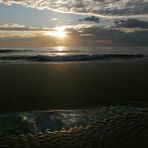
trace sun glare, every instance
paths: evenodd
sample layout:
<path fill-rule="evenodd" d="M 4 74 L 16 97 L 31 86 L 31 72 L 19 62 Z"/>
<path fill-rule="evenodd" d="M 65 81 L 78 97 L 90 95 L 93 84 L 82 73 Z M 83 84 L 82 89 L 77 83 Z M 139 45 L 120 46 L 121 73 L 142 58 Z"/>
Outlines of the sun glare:
<path fill-rule="evenodd" d="M 57 33 L 56 31 L 56 36 L 60 38 L 64 38 L 66 35 L 65 31 L 64 33 L 65 27 L 56 27 Z"/>
<path fill-rule="evenodd" d="M 60 52 L 64 51 L 65 49 L 65 47 L 63 46 L 59 46 L 55 47 L 56 50 Z"/>
<path fill-rule="evenodd" d="M 59 27 L 57 27 L 56 26 L 55 31 L 49 31 L 45 32 L 45 35 L 52 36 L 54 36 L 61 39 L 65 37 L 66 36 L 65 27 L 63 26 Z"/>

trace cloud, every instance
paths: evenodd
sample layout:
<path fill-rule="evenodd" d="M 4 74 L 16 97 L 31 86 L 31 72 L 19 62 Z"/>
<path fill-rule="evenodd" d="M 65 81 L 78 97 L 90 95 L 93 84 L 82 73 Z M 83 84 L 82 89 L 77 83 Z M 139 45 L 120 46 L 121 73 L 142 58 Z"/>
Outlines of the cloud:
<path fill-rule="evenodd" d="M 78 25 L 71 28 L 71 36 L 78 42 L 82 44 L 80 45 L 91 46 L 104 45 L 117 46 L 121 45 L 126 46 L 148 46 L 147 37 L 148 39 L 148 29 L 137 29 L 129 28 L 131 29 L 125 28 L 121 28 L 109 27 L 93 25 L 88 25 L 82 24 L 84 25 Z M 70 33 L 70 28 L 69 31 Z"/>
<path fill-rule="evenodd" d="M 87 17 L 83 19 L 79 19 L 79 21 L 86 21 L 97 22 L 97 23 L 101 20 L 99 18 L 94 16 L 89 16 L 91 17 Z"/>
<path fill-rule="evenodd" d="M 40 36 L 44 35 L 46 31 L 47 32 L 54 31 L 54 28 L 41 28 L 31 27 L 27 27 L 23 25 L 17 24 L 0 24 L 0 36 L 1 40 L 3 38 L 11 38 L 9 37 L 16 38 L 26 38 Z"/>
<path fill-rule="evenodd" d="M 56 18 L 52 18 L 48 20 L 54 21 L 58 21 L 60 19 Z"/>
<path fill-rule="evenodd" d="M 24 25 L 16 24 L 0 24 L 0 28 L 26 28 Z"/>
<path fill-rule="evenodd" d="M 144 21 L 136 19 L 128 19 L 126 20 L 117 20 L 114 22 L 117 28 L 118 27 L 122 27 L 135 28 L 143 28 L 148 29 L 148 22 L 146 21 Z"/>
<path fill-rule="evenodd" d="M 64 39 L 60 39 L 55 36 L 51 36 L 50 31 L 56 31 L 52 28 L 26 28 L 25 26 L 17 24 L 8 24 L 1 24 L 0 35 L 0 46 L 7 47 L 5 46 L 14 47 L 27 47 L 25 46 L 34 47 L 55 46 L 102 46 L 100 45 L 107 46 L 121 46 L 119 45 L 126 46 L 148 46 L 147 37 L 148 39 L 148 29 L 144 28 L 131 28 L 108 26 L 103 26 L 87 24 L 83 24 L 70 26 L 65 26 L 66 37 Z"/>
<path fill-rule="evenodd" d="M 119 16 L 139 15 L 144 15 L 148 14 L 148 0 L 53 0 L 55 1 L 51 0 L 0 0 L 1 3 L 10 4 L 8 5 L 15 3 L 27 6 L 27 7 L 31 7 L 41 9 L 48 9 L 56 11 L 66 12 L 83 13 L 90 13 L 95 15 L 112 16 L 116 15 Z"/>
<path fill-rule="evenodd" d="M 21 30 L 24 31 L 22 30 L 26 31 L 36 29 L 34 28 L 30 28 L 23 25 L 17 24 L 0 24 L 0 30 L 7 30 L 12 31 L 10 30 L 17 31 Z"/>
<path fill-rule="evenodd" d="M 51 28 L 46 28 L 32 27 L 28 27 L 24 25 L 16 24 L 0 24 L 0 31 L 5 31 L 3 30 L 10 31 L 52 31 L 55 29 Z"/>

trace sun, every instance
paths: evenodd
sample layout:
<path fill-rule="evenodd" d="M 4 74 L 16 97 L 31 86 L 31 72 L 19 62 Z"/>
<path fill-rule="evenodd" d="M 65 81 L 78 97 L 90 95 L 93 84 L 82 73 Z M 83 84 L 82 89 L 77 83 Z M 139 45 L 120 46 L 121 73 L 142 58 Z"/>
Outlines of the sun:
<path fill-rule="evenodd" d="M 63 26 L 59 26 L 61 27 L 56 27 L 55 26 L 54 31 L 47 31 L 44 33 L 45 35 L 57 37 L 57 38 L 62 39 L 66 37 L 65 27 Z"/>
<path fill-rule="evenodd" d="M 57 31 L 55 33 L 56 36 L 60 38 L 64 38 L 66 35 L 65 30 L 64 32 L 65 28 L 63 27 L 57 27 L 55 28 Z"/>

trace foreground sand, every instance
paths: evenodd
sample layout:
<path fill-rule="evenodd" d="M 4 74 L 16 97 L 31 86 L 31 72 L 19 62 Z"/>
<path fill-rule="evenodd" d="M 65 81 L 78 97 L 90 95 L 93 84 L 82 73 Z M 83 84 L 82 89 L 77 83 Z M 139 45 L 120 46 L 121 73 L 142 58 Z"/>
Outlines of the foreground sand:
<path fill-rule="evenodd" d="M 0 64 L 0 113 L 12 112 L 17 111 L 37 110 L 60 109 L 83 108 L 94 107 L 102 103 L 114 103 L 117 101 L 144 101 L 148 99 L 148 61 L 130 61 L 126 62 L 95 62 L 83 63 L 79 62 L 61 63 L 39 64 Z"/>
<path fill-rule="evenodd" d="M 69 111 L 58 111 L 50 113 L 48 112 L 35 112 L 27 115 L 22 113 L 6 115 L 0 116 L 0 147 L 5 147 L 10 148 L 14 147 L 21 148 L 67 148 L 115 148 L 148 148 L 147 138 L 148 140 L 148 104 L 146 103 L 143 104 L 138 102 L 133 104 L 124 105 L 106 106 L 99 106 L 98 108 L 91 110 L 87 110 L 75 111 L 77 110 Z M 57 129 L 53 131 L 51 130 L 53 125 Z M 58 130 L 56 127 L 59 127 Z M 51 124 L 55 123 L 54 125 Z"/>

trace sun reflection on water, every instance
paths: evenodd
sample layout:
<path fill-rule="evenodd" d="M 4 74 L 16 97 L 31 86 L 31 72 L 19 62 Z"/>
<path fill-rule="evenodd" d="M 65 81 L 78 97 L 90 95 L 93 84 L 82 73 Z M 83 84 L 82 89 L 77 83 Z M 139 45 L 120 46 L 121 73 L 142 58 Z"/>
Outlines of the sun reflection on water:
<path fill-rule="evenodd" d="M 65 51 L 66 47 L 62 46 L 58 46 L 54 48 L 56 49 L 54 50 L 61 51 L 59 52 Z"/>
<path fill-rule="evenodd" d="M 67 47 L 62 46 L 58 46 L 54 48 L 55 50 L 56 52 L 57 50 L 57 55 L 64 56 L 62 55 L 67 55 L 66 48 Z"/>

